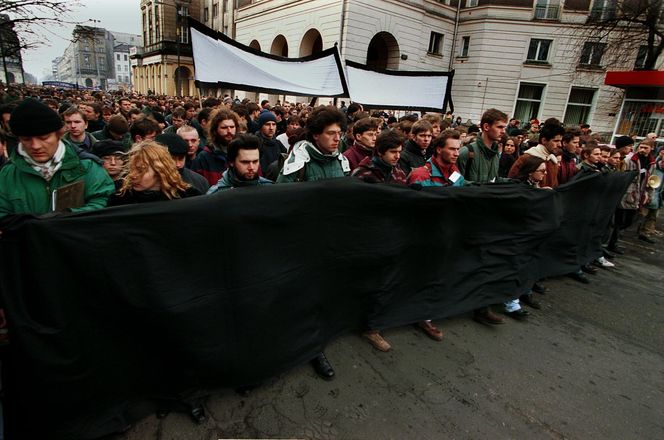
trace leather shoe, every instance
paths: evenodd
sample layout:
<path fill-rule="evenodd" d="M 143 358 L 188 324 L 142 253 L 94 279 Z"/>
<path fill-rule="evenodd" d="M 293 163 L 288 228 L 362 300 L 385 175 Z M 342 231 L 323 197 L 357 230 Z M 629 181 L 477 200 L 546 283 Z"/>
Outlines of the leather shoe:
<path fill-rule="evenodd" d="M 368 331 L 364 332 L 362 336 L 367 339 L 372 346 L 380 351 L 387 352 L 391 350 L 391 346 L 382 336 L 378 331 Z"/>
<path fill-rule="evenodd" d="M 580 273 L 574 272 L 576 273 L 572 273 L 568 274 L 569 277 L 579 282 L 586 284 L 590 284 L 590 280 L 582 273 Z"/>
<path fill-rule="evenodd" d="M 537 309 L 541 309 L 541 305 L 539 301 L 535 300 L 532 294 L 525 294 L 520 297 L 520 302 L 527 305 L 532 308 Z"/>
<path fill-rule="evenodd" d="M 477 322 L 482 324 L 497 325 L 505 323 L 504 319 L 496 314 L 488 307 L 475 310 L 473 319 Z"/>
<path fill-rule="evenodd" d="M 438 341 L 443 341 L 443 332 L 440 330 L 429 321 L 421 321 L 416 324 L 420 328 L 432 339 Z"/>
<path fill-rule="evenodd" d="M 335 373 L 330 363 L 326 357 L 324 353 L 319 353 L 311 362 L 316 373 L 322 378 L 326 380 L 330 380 L 334 378 Z"/>
<path fill-rule="evenodd" d="M 645 235 L 642 234 L 638 236 L 639 240 L 652 244 L 654 244 L 656 243 L 655 240 L 654 240 L 649 237 Z"/>
<path fill-rule="evenodd" d="M 540 294 L 545 294 L 546 290 L 545 286 L 543 285 L 539 282 L 535 282 L 532 287 L 532 291 L 533 291 Z"/>
<path fill-rule="evenodd" d="M 517 320 L 525 320 L 530 313 L 522 308 L 517 310 L 510 312 L 505 312 L 506 315 Z"/>
<path fill-rule="evenodd" d="M 593 267 L 589 264 L 582 266 L 581 269 L 584 272 L 590 274 L 596 274 L 598 271 L 598 269 L 594 267 Z"/>

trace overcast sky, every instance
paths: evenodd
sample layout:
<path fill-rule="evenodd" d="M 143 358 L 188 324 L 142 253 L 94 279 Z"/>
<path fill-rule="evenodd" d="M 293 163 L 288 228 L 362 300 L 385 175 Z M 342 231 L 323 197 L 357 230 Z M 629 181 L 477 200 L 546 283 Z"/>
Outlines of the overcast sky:
<path fill-rule="evenodd" d="M 84 22 L 90 19 L 100 20 L 99 23 L 88 22 L 88 24 L 112 31 L 141 34 L 140 0 L 79 0 L 80 5 L 73 10 L 71 20 Z M 43 80 L 45 68 L 49 73 L 51 69 L 51 61 L 55 58 L 62 55 L 72 36 L 73 25 L 63 26 L 64 27 L 34 28 L 40 34 L 42 41 L 47 43 L 38 49 L 23 52 L 24 70 L 36 76 L 39 80 Z"/>

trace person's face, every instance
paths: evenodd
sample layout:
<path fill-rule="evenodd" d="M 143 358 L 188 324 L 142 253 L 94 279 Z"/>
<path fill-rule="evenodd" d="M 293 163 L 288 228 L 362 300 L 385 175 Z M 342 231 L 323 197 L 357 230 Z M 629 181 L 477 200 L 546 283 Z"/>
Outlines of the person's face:
<path fill-rule="evenodd" d="M 107 123 L 108 123 L 113 113 L 105 112 L 103 114 L 103 120 Z"/>
<path fill-rule="evenodd" d="M 461 143 L 463 143 L 467 137 L 467 133 L 463 132 L 461 133 L 460 134 L 460 139 Z"/>
<path fill-rule="evenodd" d="M 430 144 L 432 139 L 432 135 L 431 131 L 424 131 L 416 134 L 413 139 L 415 143 L 419 146 L 420 149 L 424 150 L 428 148 Z"/>
<path fill-rule="evenodd" d="M 374 148 L 378 132 L 372 129 L 364 132 L 355 136 L 355 140 L 365 146 L 369 148 Z"/>
<path fill-rule="evenodd" d="M 61 132 L 52 132 L 47 134 L 39 136 L 19 136 L 18 139 L 26 152 L 35 162 L 44 163 L 51 159 L 55 154 L 59 145 Z"/>
<path fill-rule="evenodd" d="M 276 132 L 276 122 L 272 121 L 267 122 L 261 126 L 261 132 L 264 136 L 268 138 L 272 138 Z"/>
<path fill-rule="evenodd" d="M 140 118 L 141 114 L 139 113 L 135 114 L 133 114 L 131 115 L 131 119 L 130 124 L 134 123 L 136 120 Z"/>
<path fill-rule="evenodd" d="M 187 143 L 188 147 L 187 155 L 191 156 L 195 155 L 198 150 L 198 148 L 200 141 L 199 134 L 195 131 L 191 131 L 189 132 L 182 133 L 178 135 Z"/>
<path fill-rule="evenodd" d="M 460 140 L 454 139 L 447 139 L 444 148 L 437 148 L 439 154 L 439 158 L 445 163 L 449 164 L 453 164 L 457 162 L 458 157 L 461 144 Z"/>
<path fill-rule="evenodd" d="M 196 114 L 196 109 L 192 107 L 186 110 L 186 118 L 187 120 L 191 120 Z"/>
<path fill-rule="evenodd" d="M 608 164 L 608 163 L 611 153 L 610 151 L 601 151 L 600 163 L 604 165 Z"/>
<path fill-rule="evenodd" d="M 587 128 L 583 127 L 582 126 L 581 131 L 583 135 L 587 135 L 590 131 L 590 128 Z"/>
<path fill-rule="evenodd" d="M 234 120 L 231 119 L 227 120 L 222 120 L 218 125 L 216 131 L 218 136 L 227 144 L 235 137 L 236 131 L 236 126 Z"/>
<path fill-rule="evenodd" d="M 300 128 L 300 126 L 299 122 L 297 122 L 293 121 L 288 123 L 286 131 L 288 135 L 292 134 L 296 129 Z"/>
<path fill-rule="evenodd" d="M 519 145 L 523 142 L 524 136 L 522 135 L 518 135 L 516 136 L 518 144 Z"/>
<path fill-rule="evenodd" d="M 317 146 L 320 151 L 326 154 L 331 154 L 337 151 L 341 136 L 343 132 L 338 124 L 334 123 L 325 127 L 322 133 L 313 135 L 314 140 Z"/>
<path fill-rule="evenodd" d="M 650 146 L 643 143 L 642 143 L 638 146 L 637 153 L 638 154 L 642 156 L 647 156 L 649 155 L 651 151 L 651 147 Z"/>
<path fill-rule="evenodd" d="M 109 175 L 113 180 L 117 180 L 120 176 L 123 170 L 124 163 L 124 156 L 120 154 L 112 154 L 110 155 L 104 156 L 101 158 L 103 161 L 103 166 Z"/>
<path fill-rule="evenodd" d="M 646 137 L 646 139 L 649 139 L 654 141 L 654 139 L 655 141 L 657 136 L 656 133 L 649 133 Z"/>
<path fill-rule="evenodd" d="M 537 124 L 532 124 L 531 127 L 531 131 L 534 132 L 538 132 L 539 130 L 539 125 Z"/>
<path fill-rule="evenodd" d="M 486 133 L 486 135 L 490 141 L 495 142 L 499 141 L 504 135 L 506 130 L 507 122 L 505 121 L 497 121 L 492 124 L 485 123 L 482 128 L 484 133 Z"/>
<path fill-rule="evenodd" d="M 232 164 L 238 177 L 243 180 L 254 180 L 258 178 L 259 162 L 259 150 L 257 149 L 248 150 L 239 148 L 238 155 Z"/>
<path fill-rule="evenodd" d="M 441 128 L 439 124 L 432 124 L 432 138 L 436 138 L 440 133 L 441 132 Z"/>
<path fill-rule="evenodd" d="M 11 113 L 9 112 L 2 114 L 2 121 L 3 125 L 7 126 L 11 117 Z"/>
<path fill-rule="evenodd" d="M 516 147 L 513 140 L 512 139 L 508 139 L 505 144 L 504 147 L 504 153 L 507 154 L 512 154 L 515 152 L 516 148 Z"/>
<path fill-rule="evenodd" d="M 561 147 L 562 140 L 562 136 L 560 135 L 556 135 L 555 137 L 551 139 L 546 141 L 545 144 L 544 144 L 549 153 L 553 153 L 560 149 Z"/>
<path fill-rule="evenodd" d="M 614 168 L 617 167 L 621 160 L 621 156 L 619 152 L 614 152 L 616 153 L 611 154 L 608 160 L 608 165 Z"/>
<path fill-rule="evenodd" d="M 184 119 L 180 117 L 173 117 L 172 120 L 173 125 L 176 129 L 182 127 L 184 124 Z"/>
<path fill-rule="evenodd" d="M 529 179 L 533 182 L 538 182 L 538 183 L 542 181 L 547 173 L 545 163 L 543 163 L 539 165 L 539 166 L 535 171 L 529 174 Z"/>
<path fill-rule="evenodd" d="M 576 154 L 577 151 L 579 147 L 580 138 L 578 136 L 574 136 L 568 143 L 564 144 L 563 143 L 563 148 L 569 153 Z"/>
<path fill-rule="evenodd" d="M 399 147 L 388 149 L 385 153 L 379 154 L 380 158 L 386 163 L 390 164 L 392 166 L 396 166 L 400 159 L 401 154 L 402 150 L 402 146 L 397 146 Z"/>
<path fill-rule="evenodd" d="M 95 120 L 96 120 L 96 116 L 92 107 L 85 105 L 79 105 L 79 109 L 85 113 L 88 121 Z"/>
<path fill-rule="evenodd" d="M 175 155 L 171 154 L 171 156 L 175 163 L 178 170 L 180 170 L 184 168 L 186 160 L 186 156 L 184 155 Z"/>
<path fill-rule="evenodd" d="M 130 173 L 130 179 L 133 190 L 138 191 L 156 190 L 160 189 L 159 179 L 151 166 L 143 165 L 138 169 L 134 171 L 136 172 Z"/>
<path fill-rule="evenodd" d="M 88 124 L 79 113 L 75 113 L 71 115 L 65 116 L 64 120 L 66 127 L 69 132 L 74 138 L 78 138 L 84 135 L 85 131 L 88 126 Z"/>
<path fill-rule="evenodd" d="M 586 158 L 585 160 L 589 163 L 595 165 L 601 162 L 601 152 L 600 148 L 596 148 L 592 150 L 592 151 Z"/>

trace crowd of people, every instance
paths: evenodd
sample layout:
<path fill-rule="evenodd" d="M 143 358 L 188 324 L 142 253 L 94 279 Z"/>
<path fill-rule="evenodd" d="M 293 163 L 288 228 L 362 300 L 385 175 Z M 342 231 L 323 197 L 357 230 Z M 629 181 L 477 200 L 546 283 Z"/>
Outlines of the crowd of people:
<path fill-rule="evenodd" d="M 625 251 L 618 245 L 621 233 L 636 222 L 638 239 L 655 244 L 657 214 L 662 201 L 661 187 L 656 182 L 664 173 L 664 149 L 656 149 L 654 134 L 639 142 L 628 136 L 617 137 L 613 146 L 605 145 L 587 126 L 566 127 L 553 117 L 542 123 L 533 118 L 526 129 L 519 128 L 519 122 L 498 109 L 486 109 L 477 125 L 441 113 L 411 114 L 398 118 L 383 111 L 368 111 L 357 103 L 311 107 L 305 103 L 239 101 L 228 96 L 223 98 L 185 99 L 29 87 L 4 94 L 0 112 L 0 219 L 13 214 L 51 215 L 55 212 L 81 212 L 115 206 L 204 196 L 243 187 L 354 177 L 368 183 L 401 185 L 413 188 L 457 186 L 513 181 L 545 192 L 586 174 L 637 171 L 605 233 L 604 255 L 569 275 L 581 283 L 591 283 L 586 275 L 615 265 L 610 261 Z M 533 294 L 545 292 L 539 281 L 525 292 L 513 292 L 514 298 L 504 304 L 502 317 L 488 306 L 474 311 L 474 320 L 487 325 L 503 324 L 506 316 L 523 321 L 529 314 L 524 305 L 533 310 L 542 307 Z M 363 335 L 377 350 L 389 351 L 391 346 L 378 329 L 367 328 Z M 333 367 L 322 352 L 312 361 L 317 374 L 328 380 L 334 376 Z M 444 333 L 429 320 L 414 323 L 433 340 L 441 341 Z"/>

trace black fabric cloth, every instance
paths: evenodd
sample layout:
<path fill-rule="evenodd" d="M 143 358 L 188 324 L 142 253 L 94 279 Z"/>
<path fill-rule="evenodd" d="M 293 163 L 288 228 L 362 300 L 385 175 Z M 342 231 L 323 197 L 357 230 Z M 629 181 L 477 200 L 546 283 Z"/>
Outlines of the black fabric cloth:
<path fill-rule="evenodd" d="M 138 204 L 176 200 L 178 199 L 169 199 L 161 190 L 149 190 L 139 191 L 129 190 L 122 194 L 114 194 L 109 198 L 108 205 L 109 207 L 116 206 Z M 202 194 L 200 191 L 193 186 L 191 186 L 183 191 L 178 191 L 179 199 L 185 199 L 183 198 L 198 196 Z"/>
<path fill-rule="evenodd" d="M 595 174 L 548 191 L 517 184 L 435 188 L 418 191 L 392 185 L 368 185 L 354 178 L 245 188 L 165 203 L 148 203 L 46 219 L 10 216 L 0 227 L 0 291 L 10 326 L 11 342 L 4 372 L 7 438 L 93 438 L 124 428 L 144 402 L 182 395 L 198 390 L 256 383 L 311 359 L 342 332 L 365 329 L 370 309 L 369 327 L 378 329 L 455 315 L 517 296 L 542 277 L 575 272 L 581 264 L 601 255 L 601 235 L 634 173 Z M 200 260 L 219 263 L 201 268 Z M 94 270 L 77 270 L 94 262 Z M 341 236 L 338 227 L 340 220 L 346 225 Z M 265 328 L 274 336 L 265 339 Z"/>

